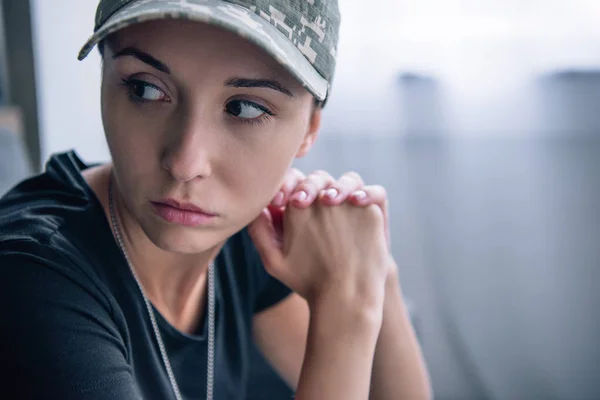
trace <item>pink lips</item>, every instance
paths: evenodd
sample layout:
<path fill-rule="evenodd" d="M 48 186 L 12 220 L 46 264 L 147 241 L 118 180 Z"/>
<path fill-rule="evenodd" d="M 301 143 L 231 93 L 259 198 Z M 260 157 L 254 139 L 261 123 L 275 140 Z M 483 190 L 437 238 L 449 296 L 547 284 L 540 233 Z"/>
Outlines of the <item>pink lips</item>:
<path fill-rule="evenodd" d="M 195 205 L 188 203 L 181 203 L 171 199 L 167 199 L 159 202 L 152 202 L 153 209 L 159 216 L 168 222 L 191 227 L 206 224 L 213 221 L 218 215 L 203 210 Z"/>

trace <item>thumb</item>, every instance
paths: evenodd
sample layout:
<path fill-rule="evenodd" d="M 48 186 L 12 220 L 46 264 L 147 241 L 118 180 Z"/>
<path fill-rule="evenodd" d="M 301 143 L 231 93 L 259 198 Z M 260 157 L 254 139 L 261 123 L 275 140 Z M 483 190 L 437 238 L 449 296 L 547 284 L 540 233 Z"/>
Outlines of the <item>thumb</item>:
<path fill-rule="evenodd" d="M 266 270 L 272 275 L 277 275 L 278 270 L 283 266 L 284 257 L 280 240 L 274 224 L 273 217 L 269 209 L 265 208 L 257 218 L 248 225 L 248 232 L 258 251 Z"/>

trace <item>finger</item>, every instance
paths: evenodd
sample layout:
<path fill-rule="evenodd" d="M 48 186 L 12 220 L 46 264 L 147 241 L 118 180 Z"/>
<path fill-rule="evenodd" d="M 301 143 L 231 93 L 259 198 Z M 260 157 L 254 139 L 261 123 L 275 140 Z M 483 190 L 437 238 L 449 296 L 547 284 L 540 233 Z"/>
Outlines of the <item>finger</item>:
<path fill-rule="evenodd" d="M 347 201 L 352 204 L 359 206 L 367 206 L 373 204 L 375 204 L 379 206 L 383 212 L 386 238 L 390 246 L 389 217 L 389 211 L 387 191 L 383 186 L 377 185 L 371 185 L 369 186 L 365 186 L 351 193 Z"/>
<path fill-rule="evenodd" d="M 277 207 L 284 207 L 288 203 L 290 196 L 295 189 L 299 183 L 306 179 L 306 176 L 302 172 L 295 168 L 291 168 L 287 172 L 279 192 L 275 195 L 271 203 L 273 205 Z"/>
<path fill-rule="evenodd" d="M 271 223 L 273 227 L 276 240 L 280 245 L 283 241 L 283 222 L 284 208 L 272 206 L 266 206 L 270 214 L 271 219 Z"/>
<path fill-rule="evenodd" d="M 248 225 L 248 232 L 260 256 L 264 266 L 267 271 L 275 277 L 277 272 L 283 263 L 283 255 L 281 243 L 279 236 L 274 225 L 274 219 L 269 209 L 265 208 L 257 218 L 253 222 Z"/>
<path fill-rule="evenodd" d="M 354 172 L 347 172 L 336 181 L 320 192 L 319 197 L 323 204 L 332 205 L 338 205 L 345 201 L 350 194 L 364 186 L 364 181 L 358 173 Z"/>
<path fill-rule="evenodd" d="M 328 173 L 320 170 L 309 174 L 305 180 L 299 183 L 291 197 L 291 201 L 294 206 L 300 208 L 308 207 L 316 199 L 319 192 L 330 185 L 336 180 Z"/>

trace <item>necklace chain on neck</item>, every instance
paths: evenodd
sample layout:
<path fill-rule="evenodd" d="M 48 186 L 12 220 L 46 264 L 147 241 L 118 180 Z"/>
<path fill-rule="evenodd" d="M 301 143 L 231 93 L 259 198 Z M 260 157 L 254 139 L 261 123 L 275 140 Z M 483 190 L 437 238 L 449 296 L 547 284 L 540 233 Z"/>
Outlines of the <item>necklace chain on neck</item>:
<path fill-rule="evenodd" d="M 114 204 L 112 182 L 111 178 L 109 185 L 109 203 L 110 215 L 116 238 L 120 249 L 137 284 L 143 298 L 151 323 L 161 356 L 175 396 L 177 400 L 183 400 L 169 360 L 167 352 L 157 323 L 155 314 L 151 304 L 145 293 L 144 289 L 138 276 L 128 255 L 122 238 L 119 224 L 116 216 Z M 215 298 L 214 275 L 214 263 L 210 262 L 208 270 L 208 336 L 207 359 L 207 379 L 206 400 L 213 400 L 214 392 L 214 369 L 215 347 Z"/>

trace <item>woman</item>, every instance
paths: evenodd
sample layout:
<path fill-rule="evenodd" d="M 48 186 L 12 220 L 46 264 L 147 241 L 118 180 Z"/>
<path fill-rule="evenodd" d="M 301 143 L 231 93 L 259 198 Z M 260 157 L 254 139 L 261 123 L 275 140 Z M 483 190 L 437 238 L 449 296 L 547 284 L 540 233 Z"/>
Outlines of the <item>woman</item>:
<path fill-rule="evenodd" d="M 333 69 L 339 19 L 335 0 L 280 1 L 162 0 L 100 0 L 95 33 L 79 55 L 82 59 L 97 42 L 103 57 L 102 115 L 112 163 L 88 167 L 72 152 L 52 157 L 44 173 L 20 184 L 0 202 L 0 254 L 2 277 L 2 355 L 11 372 L 3 376 L 3 388 L 18 398 L 99 399 L 245 398 L 249 345 L 254 339 L 267 359 L 296 391 L 296 399 L 421 399 L 430 397 L 425 367 L 402 301 L 396 269 L 386 242 L 386 196 L 381 186 L 365 186 L 358 175 L 349 173 L 336 180 L 321 170 L 306 176 L 290 168 L 293 159 L 307 153 L 316 139 Z"/>

